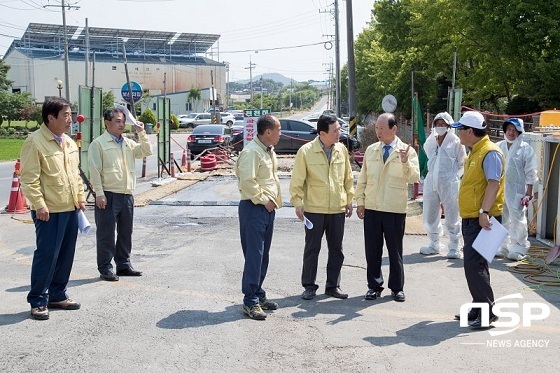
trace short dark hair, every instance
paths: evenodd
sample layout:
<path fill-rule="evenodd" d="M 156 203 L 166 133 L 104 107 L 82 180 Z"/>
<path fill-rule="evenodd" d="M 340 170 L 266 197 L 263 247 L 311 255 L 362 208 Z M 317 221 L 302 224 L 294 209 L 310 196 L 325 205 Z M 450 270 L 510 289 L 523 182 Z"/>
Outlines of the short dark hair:
<path fill-rule="evenodd" d="M 42 115 L 43 121 L 47 126 L 49 122 L 48 115 L 51 115 L 57 118 L 60 111 L 67 108 L 71 107 L 70 102 L 63 98 L 59 97 L 53 97 L 47 99 L 44 103 L 42 107 Z"/>
<path fill-rule="evenodd" d="M 338 121 L 338 119 L 335 115 L 329 114 L 324 114 L 319 117 L 319 118 L 317 122 L 317 131 L 318 135 L 321 131 L 328 133 L 329 131 L 329 126 L 334 123 Z"/>
<path fill-rule="evenodd" d="M 386 114 L 388 114 L 387 117 L 389 129 L 392 129 L 396 124 L 397 126 L 397 122 L 394 115 L 389 113 Z"/>
<path fill-rule="evenodd" d="M 474 136 L 479 138 L 483 137 L 487 134 L 486 129 L 487 128 L 480 129 L 471 127 L 471 128 L 473 131 Z M 484 126 L 487 124 L 483 123 Z"/>
<path fill-rule="evenodd" d="M 266 130 L 270 129 L 271 130 L 275 128 L 275 121 L 277 120 L 274 116 L 269 114 L 265 114 L 258 118 L 257 123 L 257 131 L 259 135 L 263 135 L 264 134 Z"/>
<path fill-rule="evenodd" d="M 124 111 L 120 108 L 110 108 L 105 111 L 103 115 L 104 116 L 104 120 L 109 121 L 110 121 L 114 118 L 115 114 L 115 113 L 119 113 L 123 114 L 123 118 L 126 118 L 126 115 Z"/>

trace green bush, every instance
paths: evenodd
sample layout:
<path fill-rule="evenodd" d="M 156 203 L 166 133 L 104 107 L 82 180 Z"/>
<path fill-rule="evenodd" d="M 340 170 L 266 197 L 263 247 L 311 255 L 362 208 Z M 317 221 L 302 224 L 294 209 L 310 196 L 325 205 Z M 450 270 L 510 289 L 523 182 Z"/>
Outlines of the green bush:
<path fill-rule="evenodd" d="M 138 118 L 138 120 L 146 124 L 147 123 L 151 123 L 154 125 L 158 124 L 157 123 L 157 118 L 153 112 L 148 108 L 144 110 L 144 112 Z"/>
<path fill-rule="evenodd" d="M 177 130 L 179 127 L 179 121 L 177 117 L 173 114 L 171 114 L 170 123 L 170 129 L 173 130 Z"/>

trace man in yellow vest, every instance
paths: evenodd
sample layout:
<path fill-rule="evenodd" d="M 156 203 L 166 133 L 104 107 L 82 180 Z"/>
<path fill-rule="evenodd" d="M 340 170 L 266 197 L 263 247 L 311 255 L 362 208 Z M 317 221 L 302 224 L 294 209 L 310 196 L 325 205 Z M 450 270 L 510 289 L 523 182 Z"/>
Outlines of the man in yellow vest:
<path fill-rule="evenodd" d="M 504 164 L 503 155 L 498 146 L 491 142 L 486 132 L 486 123 L 481 113 L 474 111 L 468 111 L 460 118 L 459 122 L 452 124 L 452 128 L 457 128 L 461 143 L 470 149 L 470 153 L 465 162 L 464 171 L 459 190 L 459 212 L 462 219 L 462 231 L 464 242 L 464 270 L 469 290 L 473 298 L 473 303 L 488 303 L 491 310 L 494 303 L 494 295 L 491 287 L 488 262 L 471 246 L 482 229 L 491 230 L 490 217 L 494 217 L 501 222 L 502 209 L 504 198 Z M 468 314 L 469 324 L 472 328 L 482 328 L 498 319 L 490 310 L 489 320 L 482 320 L 483 316 L 480 309 L 472 308 Z M 460 319 L 458 314 L 455 319 Z"/>

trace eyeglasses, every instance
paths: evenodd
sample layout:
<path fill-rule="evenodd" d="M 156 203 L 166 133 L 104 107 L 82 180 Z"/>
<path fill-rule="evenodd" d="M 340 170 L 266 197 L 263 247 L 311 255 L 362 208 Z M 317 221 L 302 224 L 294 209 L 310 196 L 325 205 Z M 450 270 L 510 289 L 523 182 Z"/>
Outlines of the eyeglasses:
<path fill-rule="evenodd" d="M 466 130 L 471 128 L 467 126 L 462 126 L 457 128 L 459 130 Z"/>

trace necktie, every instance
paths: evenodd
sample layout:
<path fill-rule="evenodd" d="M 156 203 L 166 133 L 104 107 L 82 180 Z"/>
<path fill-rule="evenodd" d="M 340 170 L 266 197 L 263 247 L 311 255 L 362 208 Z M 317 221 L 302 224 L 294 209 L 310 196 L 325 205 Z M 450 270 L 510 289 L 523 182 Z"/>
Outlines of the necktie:
<path fill-rule="evenodd" d="M 391 147 L 390 145 L 384 145 L 383 148 L 383 162 L 385 163 L 390 153 Z"/>

